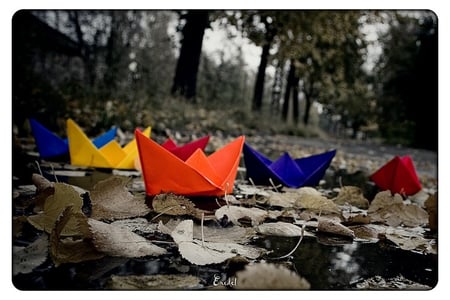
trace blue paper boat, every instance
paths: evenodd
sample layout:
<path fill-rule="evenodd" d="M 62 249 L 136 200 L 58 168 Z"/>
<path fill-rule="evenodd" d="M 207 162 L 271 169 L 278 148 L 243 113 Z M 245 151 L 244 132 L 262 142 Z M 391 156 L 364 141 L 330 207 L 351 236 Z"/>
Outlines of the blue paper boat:
<path fill-rule="evenodd" d="M 55 134 L 45 127 L 40 123 L 34 119 L 30 117 L 30 124 L 37 148 L 41 158 L 45 159 L 49 158 L 54 157 L 65 155 L 69 153 L 68 138 L 64 139 Z M 104 133 L 93 140 L 94 145 L 98 148 L 100 148 L 115 138 L 117 132 L 117 128 L 113 126 L 113 128 Z"/>
<path fill-rule="evenodd" d="M 293 159 L 288 153 L 284 153 L 279 159 L 273 161 L 263 155 L 245 143 L 243 148 L 244 160 L 247 172 L 247 178 L 252 180 L 255 184 L 262 185 L 270 185 L 271 181 L 276 185 L 281 184 L 288 187 L 295 188 L 306 186 L 317 186 L 325 173 L 336 153 L 336 150 L 334 150 L 298 159 Z"/>

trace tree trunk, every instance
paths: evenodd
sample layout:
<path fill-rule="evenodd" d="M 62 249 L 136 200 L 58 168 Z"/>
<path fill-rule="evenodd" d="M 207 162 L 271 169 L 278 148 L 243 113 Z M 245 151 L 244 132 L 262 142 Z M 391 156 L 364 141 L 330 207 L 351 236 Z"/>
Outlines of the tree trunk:
<path fill-rule="evenodd" d="M 280 101 L 282 88 L 283 68 L 283 64 L 282 62 L 278 62 L 276 69 L 273 86 L 272 87 L 272 97 L 271 108 L 273 113 L 274 111 L 274 114 L 278 114 L 280 109 Z"/>
<path fill-rule="evenodd" d="M 117 56 L 115 53 L 118 47 L 118 29 L 119 25 L 117 20 L 116 13 L 113 11 L 110 16 L 111 16 L 111 25 L 110 34 L 107 41 L 106 48 L 106 54 L 105 61 L 107 69 L 104 76 L 104 83 L 105 87 L 103 93 L 106 98 L 108 98 L 115 94 L 116 88 L 116 79 L 118 74 L 117 65 Z"/>
<path fill-rule="evenodd" d="M 292 89 L 293 109 L 293 120 L 296 125 L 298 123 L 299 113 L 299 101 L 298 96 L 299 90 L 298 86 L 299 82 L 299 77 L 296 73 L 295 65 L 293 60 L 291 60 L 288 75 L 282 110 L 282 120 L 286 122 L 288 114 L 289 109 L 289 105 L 290 93 Z"/>
<path fill-rule="evenodd" d="M 92 52 L 88 44 L 85 42 L 81 28 L 78 11 L 74 11 L 70 16 L 75 28 L 79 50 L 82 59 L 86 70 L 87 76 L 87 83 L 93 88 L 96 81 L 96 73 L 94 68 L 95 64 L 95 56 Z"/>
<path fill-rule="evenodd" d="M 303 121 L 304 125 L 308 125 L 309 120 L 310 110 L 312 103 L 311 97 L 305 94 L 306 105 L 305 106 L 305 111 Z"/>
<path fill-rule="evenodd" d="M 177 65 L 173 84 L 171 90 L 172 95 L 180 95 L 195 102 L 197 78 L 198 71 L 200 60 L 204 31 L 209 24 L 208 17 L 208 12 L 203 10 L 197 11 L 190 11 L 183 17 L 187 20 L 182 30 L 183 38 Z"/>
<path fill-rule="evenodd" d="M 294 66 L 293 84 L 292 82 L 293 88 L 293 96 L 293 120 L 296 125 L 298 123 L 299 115 L 299 98 L 298 100 L 299 89 L 298 84 L 299 86 L 299 77 L 296 73 L 295 71 L 295 67 Z"/>
<path fill-rule="evenodd" d="M 270 47 L 271 46 L 270 42 L 268 42 L 263 46 L 262 51 L 261 58 L 256 79 L 254 94 L 252 105 L 252 110 L 255 111 L 260 111 L 262 107 L 262 103 L 264 87 L 265 75 L 265 71 L 267 66 Z"/>

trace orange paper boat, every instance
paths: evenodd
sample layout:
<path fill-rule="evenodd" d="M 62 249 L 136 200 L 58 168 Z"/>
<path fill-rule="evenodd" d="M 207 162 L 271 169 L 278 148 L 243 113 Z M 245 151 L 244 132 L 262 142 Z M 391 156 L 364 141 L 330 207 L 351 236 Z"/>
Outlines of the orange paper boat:
<path fill-rule="evenodd" d="M 420 191 L 422 187 L 418 177 L 412 160 L 410 156 L 396 156 L 388 162 L 369 177 L 381 190 L 389 190 L 393 193 L 397 193 L 407 195 L 412 195 Z"/>
<path fill-rule="evenodd" d="M 135 161 L 138 157 L 138 152 L 135 138 L 122 148 L 116 140 L 112 140 L 101 148 L 97 148 L 76 123 L 71 119 L 67 119 L 67 133 L 69 144 L 69 150 L 71 162 L 72 165 L 92 167 L 105 168 L 128 169 L 135 169 Z M 143 134 L 149 136 L 152 128 L 148 127 Z"/>
<path fill-rule="evenodd" d="M 137 142 L 146 192 L 149 196 L 170 192 L 181 195 L 192 196 L 222 196 L 227 193 L 232 193 L 235 180 L 245 138 L 243 135 L 239 137 L 207 157 L 201 149 L 197 149 L 185 162 L 181 159 L 157 143 L 136 130 L 135 134 Z"/>

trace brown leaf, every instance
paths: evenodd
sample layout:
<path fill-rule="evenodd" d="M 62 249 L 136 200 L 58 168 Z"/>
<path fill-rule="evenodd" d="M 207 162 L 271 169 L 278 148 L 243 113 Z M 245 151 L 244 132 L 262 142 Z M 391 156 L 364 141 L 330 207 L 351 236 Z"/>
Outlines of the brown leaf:
<path fill-rule="evenodd" d="M 107 284 L 109 289 L 118 290 L 147 290 L 151 289 L 162 290 L 191 289 L 196 288 L 200 286 L 200 278 L 190 275 L 159 274 L 157 275 L 135 275 L 121 276 L 113 275 Z"/>
<path fill-rule="evenodd" d="M 49 233 L 53 230 L 57 219 L 66 207 L 71 206 L 74 212 L 81 212 L 81 209 L 83 202 L 78 192 L 70 185 L 63 183 L 54 183 L 54 194 L 50 196 L 45 200 L 44 209 L 42 213 L 35 215 L 28 216 L 28 222 L 38 229 L 43 230 Z M 65 225 L 61 235 L 69 236 L 78 234 L 77 225 L 74 220 L 69 220 L 67 225 Z"/>
<path fill-rule="evenodd" d="M 196 265 L 204 265 L 221 263 L 239 254 L 245 257 L 256 259 L 265 251 L 256 247 L 241 245 L 236 243 L 224 242 L 213 242 L 201 241 L 193 239 L 193 220 L 184 220 L 178 224 L 172 232 L 171 235 L 173 239 L 178 245 L 178 249 L 183 258 Z"/>
<path fill-rule="evenodd" d="M 349 204 L 357 207 L 363 209 L 367 209 L 369 206 L 369 202 L 364 196 L 362 191 L 359 187 L 353 186 L 343 186 L 340 190 L 338 195 L 333 200 L 336 204 L 340 205 L 344 205 Z"/>
<path fill-rule="evenodd" d="M 152 201 L 152 206 L 155 212 L 159 213 L 163 213 L 167 215 L 178 216 L 185 215 L 189 215 L 193 216 L 197 218 L 201 218 L 202 210 L 198 209 L 188 198 L 170 193 L 166 194 L 161 194 L 154 197 Z"/>
<path fill-rule="evenodd" d="M 253 226 L 260 224 L 268 215 L 267 211 L 257 208 L 249 208 L 230 205 L 231 206 L 223 206 L 216 210 L 215 215 L 218 220 L 222 220 L 225 214 L 230 222 L 236 225 L 240 225 L 239 219 L 246 218 L 250 219 Z"/>
<path fill-rule="evenodd" d="M 259 263 L 252 265 L 247 265 L 245 269 L 236 273 L 237 281 L 235 288 L 247 290 L 303 290 L 310 289 L 310 285 L 308 281 L 294 272 L 281 265 L 265 263 Z"/>
<path fill-rule="evenodd" d="M 264 223 L 256 227 L 256 231 L 261 234 L 266 235 L 277 236 L 288 237 L 292 237 L 301 236 L 302 234 L 302 230 L 300 227 L 290 223 L 282 222 L 277 222 L 275 223 Z"/>
<path fill-rule="evenodd" d="M 411 251 L 411 250 L 426 254 L 428 253 L 437 254 L 436 249 L 433 247 L 436 246 L 435 240 L 426 239 L 419 235 L 403 235 L 395 232 L 393 233 L 386 233 L 385 237 L 389 240 L 395 244 L 400 248 L 404 250 Z"/>
<path fill-rule="evenodd" d="M 36 192 L 39 193 L 49 188 L 53 188 L 54 187 L 54 183 L 51 182 L 41 175 L 34 173 L 31 179 L 33 183 L 36 187 Z"/>
<path fill-rule="evenodd" d="M 371 213 L 376 211 L 382 209 L 387 206 L 398 203 L 399 204 L 403 204 L 403 200 L 401 196 L 398 194 L 392 195 L 390 191 L 384 191 L 377 193 L 375 197 L 371 203 L 368 209 L 368 213 Z"/>
<path fill-rule="evenodd" d="M 143 237 L 136 234 L 126 229 L 109 224 L 93 219 L 88 219 L 88 224 L 89 224 L 93 239 L 93 244 L 97 250 L 110 256 L 127 257 L 158 256 L 166 253 L 166 250 L 155 245 Z"/>
<path fill-rule="evenodd" d="M 92 205 L 92 218 L 99 220 L 111 220 L 124 219 L 133 217 L 144 216 L 150 212 L 150 208 L 145 203 L 145 199 L 141 199 L 132 195 L 126 187 L 127 181 L 128 180 L 117 176 L 113 176 L 109 178 L 99 182 L 96 184 L 90 194 Z"/>
<path fill-rule="evenodd" d="M 294 192 L 276 193 L 278 192 L 270 192 L 270 195 L 267 200 L 267 204 L 271 206 L 282 207 L 284 208 L 293 207 L 298 199 L 300 197 L 298 193 Z"/>
<path fill-rule="evenodd" d="M 426 211 L 428 212 L 429 220 L 429 226 L 432 231 L 437 231 L 438 227 L 438 220 L 437 193 L 433 194 L 435 195 L 430 195 L 428 199 L 426 200 L 425 205 Z"/>
<path fill-rule="evenodd" d="M 347 226 L 349 225 L 364 224 L 368 224 L 372 221 L 371 220 L 370 216 L 363 214 L 355 214 L 357 215 L 352 215 L 347 218 L 343 223 L 344 224 Z"/>
<path fill-rule="evenodd" d="M 41 175 L 35 173 L 33 174 L 32 175 L 32 181 L 33 183 L 36 187 L 36 194 L 34 198 L 35 203 L 34 212 L 38 212 L 43 210 L 43 208 L 45 201 L 48 197 L 54 193 L 54 184 L 55 183 L 51 182 Z"/>
<path fill-rule="evenodd" d="M 58 266 L 64 263 L 76 263 L 84 261 L 98 259 L 104 256 L 104 254 L 98 252 L 94 247 L 92 243 L 92 238 L 87 221 L 87 217 L 82 213 L 74 211 L 73 207 L 67 206 L 60 215 L 55 224 L 55 226 L 50 235 L 50 251 L 51 257 L 55 265 Z M 71 237 L 67 238 L 61 237 L 61 234 L 64 229 L 69 223 L 75 224 L 77 231 L 78 238 L 75 239 Z"/>
<path fill-rule="evenodd" d="M 355 236 L 354 232 L 350 229 L 336 221 L 329 219 L 320 218 L 318 222 L 318 228 L 317 226 L 318 231 L 337 235 L 348 237 L 353 239 Z"/>
<path fill-rule="evenodd" d="M 339 213 L 340 211 L 339 209 L 333 201 L 321 195 L 311 194 L 305 194 L 296 201 L 295 206 L 302 209 L 310 210 L 323 213 Z"/>
<path fill-rule="evenodd" d="M 350 226 L 349 229 L 353 231 L 355 235 L 356 238 L 367 240 L 373 242 L 378 242 L 379 240 L 378 236 L 379 232 L 373 228 L 369 226 L 361 225 L 353 225 L 355 226 Z"/>
<path fill-rule="evenodd" d="M 380 222 L 395 227 L 401 225 L 401 224 L 406 226 L 413 227 L 428 223 L 428 214 L 425 210 L 414 204 L 395 203 L 387 206 L 374 212 L 369 215 L 372 222 Z"/>

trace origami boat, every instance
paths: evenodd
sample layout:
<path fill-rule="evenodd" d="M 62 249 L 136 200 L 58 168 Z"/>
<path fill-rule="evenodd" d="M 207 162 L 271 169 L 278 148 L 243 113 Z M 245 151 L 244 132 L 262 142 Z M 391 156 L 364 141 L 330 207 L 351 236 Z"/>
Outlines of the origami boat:
<path fill-rule="evenodd" d="M 103 146 L 99 148 L 91 141 L 89 139 L 81 129 L 72 119 L 67 119 L 67 130 L 69 149 L 71 164 L 81 166 L 104 168 L 129 169 L 135 169 L 135 161 L 138 157 L 138 151 L 135 138 L 122 148 L 116 140 L 112 140 Z M 150 126 L 142 133 L 148 136 L 150 135 L 151 130 Z"/>
<path fill-rule="evenodd" d="M 168 150 L 182 160 L 185 161 L 198 149 L 204 150 L 209 141 L 209 136 L 206 136 L 199 139 L 193 141 L 182 146 L 179 146 L 170 138 L 160 146 Z"/>
<path fill-rule="evenodd" d="M 422 187 L 418 177 L 411 157 L 406 155 L 402 157 L 396 156 L 371 175 L 370 178 L 381 190 L 389 190 L 393 193 L 397 193 L 405 195 L 412 195 L 420 191 Z"/>
<path fill-rule="evenodd" d="M 53 157 L 61 156 L 69 153 L 68 139 L 64 139 L 52 132 L 40 123 L 34 119 L 30 118 L 30 124 L 37 148 L 41 158 L 45 159 Z M 103 146 L 110 141 L 116 136 L 117 128 L 113 127 L 108 131 L 94 139 L 92 142 L 98 149 Z"/>
<path fill-rule="evenodd" d="M 297 188 L 304 186 L 315 186 L 319 184 L 336 153 L 336 150 L 334 150 L 298 159 L 293 159 L 288 153 L 284 153 L 280 158 L 275 161 L 271 160 L 251 147 L 246 143 L 243 150 L 244 154 L 244 160 L 247 171 L 247 178 L 251 178 L 255 184 L 264 185 L 270 185 L 272 180 L 273 184 L 281 184 L 288 187 Z"/>
<path fill-rule="evenodd" d="M 149 196 L 170 192 L 181 195 L 190 196 L 222 196 L 226 193 L 232 193 L 244 141 L 245 137 L 242 135 L 207 157 L 202 150 L 198 149 L 186 160 L 181 159 L 157 143 L 136 130 L 135 134 L 137 142 L 146 192 Z"/>

